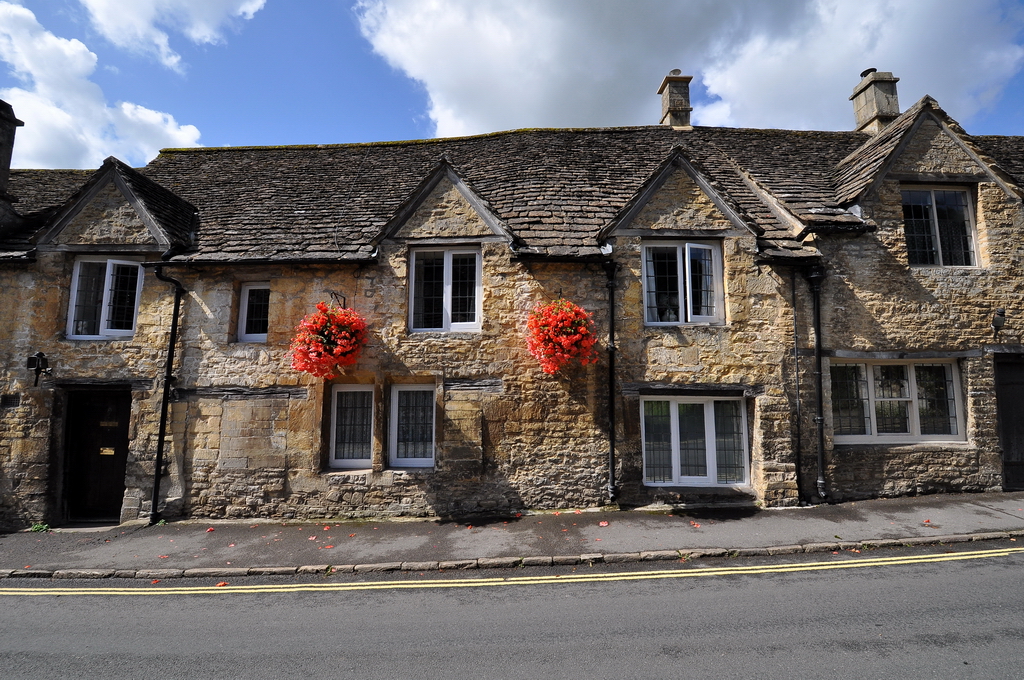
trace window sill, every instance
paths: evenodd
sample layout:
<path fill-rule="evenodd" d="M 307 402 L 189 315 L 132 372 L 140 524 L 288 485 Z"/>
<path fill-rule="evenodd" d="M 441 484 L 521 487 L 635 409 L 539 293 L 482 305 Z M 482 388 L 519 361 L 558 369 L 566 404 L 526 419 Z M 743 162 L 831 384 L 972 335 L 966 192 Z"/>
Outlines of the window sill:
<path fill-rule="evenodd" d="M 94 336 L 75 336 L 69 335 L 65 336 L 66 340 L 79 342 L 84 341 L 100 341 L 105 342 L 121 340 L 130 340 L 134 337 L 134 333 L 126 335 L 116 335 Z"/>
<path fill-rule="evenodd" d="M 442 338 L 447 340 L 454 339 L 464 339 L 469 340 L 481 338 L 482 332 L 480 329 L 472 330 L 451 330 L 451 331 L 432 329 L 428 330 L 419 330 L 409 329 L 407 332 L 407 338 L 417 338 L 421 339 Z"/>
<path fill-rule="evenodd" d="M 726 492 L 749 492 L 751 488 L 749 483 L 737 484 L 727 484 L 707 483 L 703 484 L 690 482 L 686 483 L 657 483 L 644 481 L 643 484 L 646 487 L 673 491 L 678 493 L 695 492 L 706 492 L 709 490 L 720 490 Z"/>
<path fill-rule="evenodd" d="M 968 450 L 977 449 L 975 445 L 964 440 L 915 440 L 911 441 L 903 440 L 875 440 L 852 441 L 834 441 L 833 448 L 840 451 L 845 450 L 873 448 L 892 450 L 904 449 L 911 451 L 944 450 L 953 447 Z"/>

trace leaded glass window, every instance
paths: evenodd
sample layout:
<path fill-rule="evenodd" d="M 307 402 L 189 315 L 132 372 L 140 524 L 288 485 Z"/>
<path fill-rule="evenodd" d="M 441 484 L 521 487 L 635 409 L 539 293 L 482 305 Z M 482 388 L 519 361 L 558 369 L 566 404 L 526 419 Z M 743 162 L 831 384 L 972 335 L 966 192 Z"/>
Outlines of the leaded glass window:
<path fill-rule="evenodd" d="M 702 486 L 747 484 L 749 467 L 746 440 L 745 411 L 741 399 L 700 399 L 680 397 L 676 398 L 646 398 L 642 400 L 642 436 L 644 463 L 644 483 L 650 485 L 687 485 Z"/>

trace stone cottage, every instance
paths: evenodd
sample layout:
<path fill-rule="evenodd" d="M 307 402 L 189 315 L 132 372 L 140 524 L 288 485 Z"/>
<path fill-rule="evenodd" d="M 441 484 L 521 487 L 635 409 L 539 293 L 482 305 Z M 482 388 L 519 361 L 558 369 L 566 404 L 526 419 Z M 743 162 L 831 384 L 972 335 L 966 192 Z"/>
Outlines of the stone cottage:
<path fill-rule="evenodd" d="M 98 170 L 8 170 L 18 121 L 5 103 L 0 108 L 0 525 L 167 516 L 309 518 L 504 514 L 532 508 L 722 504 L 778 506 L 879 496 L 1024 488 L 1024 346 L 1016 319 L 1024 283 L 1024 137 L 971 137 L 928 96 L 900 113 L 893 74 L 868 70 L 853 93 L 856 130 L 836 133 L 690 126 L 689 77 L 674 71 L 662 82 L 663 120 L 657 126 L 512 131 L 472 137 L 376 144 L 168 149 L 142 169 L 109 158 Z M 297 324 L 320 301 L 351 308 L 367 320 L 368 340 L 357 362 L 324 380 L 293 369 L 289 348 Z M 564 297 L 590 313 L 598 339 L 598 361 L 546 374 L 526 346 L 526 318 L 535 307 Z"/>

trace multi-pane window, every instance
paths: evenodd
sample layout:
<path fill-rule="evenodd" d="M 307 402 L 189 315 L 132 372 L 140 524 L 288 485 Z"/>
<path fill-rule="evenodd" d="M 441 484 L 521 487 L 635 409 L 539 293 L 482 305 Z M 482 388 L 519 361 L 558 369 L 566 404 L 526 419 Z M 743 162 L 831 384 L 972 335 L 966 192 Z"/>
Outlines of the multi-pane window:
<path fill-rule="evenodd" d="M 701 486 L 724 485 L 744 485 L 748 483 L 748 460 L 746 442 L 745 413 L 741 399 L 652 398 L 641 401 L 642 417 L 641 421 L 644 467 L 644 482 L 648 485 L 688 485 Z"/>
<path fill-rule="evenodd" d="M 139 300 L 143 279 L 138 262 L 101 259 L 80 259 L 75 264 L 69 309 L 67 334 L 69 338 L 81 339 L 129 336 L 134 333 Z"/>
<path fill-rule="evenodd" d="M 333 401 L 330 466 L 337 468 L 369 468 L 371 463 L 373 436 L 373 400 L 374 394 L 372 385 L 335 385 L 333 389 Z"/>
<path fill-rule="evenodd" d="M 648 325 L 664 325 L 688 323 L 716 323 L 722 321 L 723 290 L 720 250 L 717 245 L 702 243 L 651 244 L 644 247 L 644 279 L 645 320 Z"/>
<path fill-rule="evenodd" d="M 832 363 L 831 371 L 833 430 L 837 443 L 875 440 L 885 442 L 920 440 L 964 440 L 961 405 L 954 363 L 887 363 Z"/>
<path fill-rule="evenodd" d="M 479 330 L 481 313 L 481 287 L 480 252 L 473 250 L 416 250 L 411 252 L 411 292 L 410 296 L 411 314 L 410 325 L 413 330 L 439 330 L 444 331 Z"/>
<path fill-rule="evenodd" d="M 973 223 L 968 192 L 960 190 L 921 189 L 901 191 L 905 233 L 909 265 L 972 266 L 976 264 Z"/>
<path fill-rule="evenodd" d="M 395 467 L 431 467 L 434 463 L 435 419 L 436 408 L 435 391 L 434 385 L 395 385 L 392 389 L 390 429 L 390 450 L 389 463 Z"/>
<path fill-rule="evenodd" d="M 239 310 L 238 331 L 238 341 L 243 342 L 266 342 L 269 326 L 269 312 L 270 290 L 268 283 L 249 283 L 241 285 Z"/>

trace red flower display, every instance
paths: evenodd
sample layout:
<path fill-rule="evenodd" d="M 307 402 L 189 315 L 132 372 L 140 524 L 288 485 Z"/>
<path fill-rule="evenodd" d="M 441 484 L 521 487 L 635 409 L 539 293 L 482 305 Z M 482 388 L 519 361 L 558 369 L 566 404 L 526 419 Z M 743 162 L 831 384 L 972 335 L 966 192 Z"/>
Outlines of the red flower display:
<path fill-rule="evenodd" d="M 576 358 L 584 365 L 596 362 L 598 353 L 594 348 L 597 339 L 593 331 L 593 324 L 590 314 L 575 304 L 561 297 L 546 305 L 539 305 L 529 314 L 527 344 L 528 349 L 539 362 L 545 373 L 553 374 Z"/>
<path fill-rule="evenodd" d="M 318 311 L 307 315 L 296 328 L 297 333 L 290 347 L 293 356 L 292 368 L 326 379 L 334 375 L 337 367 L 355 363 L 366 340 L 366 322 L 358 313 L 349 308 L 340 308 L 320 301 L 316 306 Z"/>

